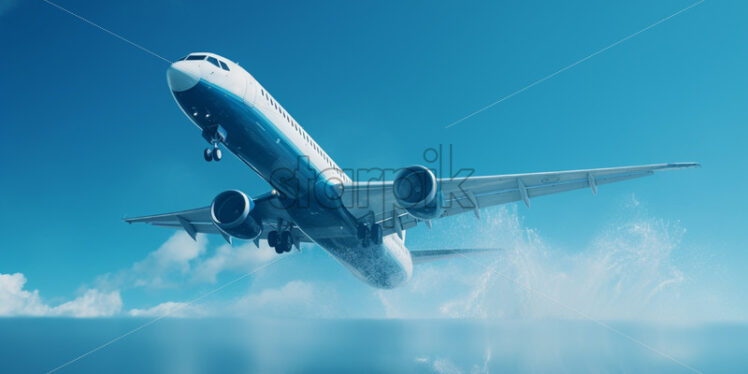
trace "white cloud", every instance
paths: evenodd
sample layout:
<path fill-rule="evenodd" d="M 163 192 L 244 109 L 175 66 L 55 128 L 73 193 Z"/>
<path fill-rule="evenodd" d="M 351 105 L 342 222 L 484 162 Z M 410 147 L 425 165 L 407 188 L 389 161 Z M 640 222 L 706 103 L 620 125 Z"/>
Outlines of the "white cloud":
<path fill-rule="evenodd" d="M 235 299 L 196 304 L 168 301 L 149 308 L 129 310 L 128 315 L 136 317 L 201 317 L 214 316 L 292 318 L 326 318 L 339 317 L 336 306 L 337 300 L 337 294 L 333 287 L 324 284 L 299 281 L 291 281 L 277 288 L 266 288 L 248 293 Z"/>
<path fill-rule="evenodd" d="M 0 316 L 60 316 L 83 317 L 94 317 L 111 316 L 120 312 L 122 305 L 122 301 L 118 290 L 106 293 L 95 289 L 89 289 L 84 294 L 73 300 L 54 307 L 49 306 L 42 301 L 37 290 L 29 291 L 23 289 L 27 279 L 21 272 L 13 274 L 0 274 Z"/>
<path fill-rule="evenodd" d="M 193 305 L 183 302 L 164 302 L 153 307 L 145 309 L 133 309 L 129 311 L 128 315 L 135 317 L 160 317 L 164 316 L 173 317 L 198 317 L 207 315 L 206 311 L 198 306 Z"/>
<path fill-rule="evenodd" d="M 256 315 L 261 316 L 303 318 L 329 318 L 338 316 L 336 305 L 337 301 L 337 295 L 334 288 L 323 284 L 298 281 L 291 281 L 280 288 L 269 288 L 246 295 L 234 302 L 230 309 L 234 314 L 242 316 Z"/>
<path fill-rule="evenodd" d="M 135 263 L 128 268 L 112 273 L 103 274 L 97 277 L 94 283 L 99 289 L 125 289 L 136 287 L 165 288 L 178 286 L 189 275 L 193 265 L 201 255 L 206 252 L 207 240 L 203 235 L 199 235 L 196 241 L 184 232 L 180 231 L 175 233 L 154 251 L 149 253 L 144 259 Z"/>
<path fill-rule="evenodd" d="M 79 317 L 99 317 L 112 316 L 119 313 L 122 308 L 122 300 L 118 291 L 114 291 L 106 293 L 95 289 L 89 289 L 81 296 L 69 302 L 64 303 L 56 307 L 52 308 L 51 315 L 55 315 Z"/>
<path fill-rule="evenodd" d="M 130 276 L 134 278 L 133 282 L 135 286 L 141 286 L 164 287 L 173 285 L 172 277 L 183 276 L 188 273 L 191 268 L 191 263 L 206 251 L 207 241 L 204 235 L 199 235 L 195 241 L 184 232 L 180 231 L 173 235 L 155 251 L 148 254 L 145 259 L 134 264 L 130 271 Z"/>
<path fill-rule="evenodd" d="M 275 258 L 277 255 L 272 248 L 268 246 L 266 241 L 262 241 L 258 249 L 252 242 L 235 247 L 226 244 L 219 247 L 212 256 L 202 259 L 195 264 L 192 274 L 192 280 L 198 282 L 204 282 L 215 283 L 217 275 L 224 271 L 248 271 Z"/>
<path fill-rule="evenodd" d="M 198 235 L 196 242 L 184 232 L 180 231 L 175 233 L 155 251 L 151 252 L 142 260 L 135 263 L 129 268 L 110 274 L 105 274 L 98 277 L 95 283 L 99 288 L 110 289 L 121 289 L 133 287 L 168 288 L 183 286 L 189 281 L 193 283 L 215 283 L 219 274 L 225 271 L 247 272 L 273 259 L 277 253 L 263 241 L 258 249 L 253 243 L 248 242 L 236 247 L 228 244 L 221 245 L 212 252 L 207 251 L 208 241 L 206 235 Z"/>
<path fill-rule="evenodd" d="M 13 274 L 0 274 L 0 316 L 12 316 L 16 315 L 37 316 L 43 315 L 49 312 L 49 307 L 43 304 L 37 290 L 29 291 L 24 290 L 23 288 L 27 280 L 22 273 L 17 273 Z"/>

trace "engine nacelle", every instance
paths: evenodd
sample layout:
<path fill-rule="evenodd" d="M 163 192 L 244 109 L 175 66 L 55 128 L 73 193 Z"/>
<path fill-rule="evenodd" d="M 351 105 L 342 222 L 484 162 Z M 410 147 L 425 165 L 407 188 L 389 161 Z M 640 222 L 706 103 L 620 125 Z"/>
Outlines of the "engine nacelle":
<path fill-rule="evenodd" d="M 254 201 L 242 192 L 237 190 L 229 190 L 221 193 L 215 197 L 211 205 L 211 218 L 216 225 L 227 234 L 240 239 L 252 240 L 260 236 L 262 232 L 262 225 L 251 213 L 254 207 Z"/>
<path fill-rule="evenodd" d="M 398 204 L 414 217 L 425 220 L 437 218 L 442 214 L 442 205 L 443 201 L 441 192 L 435 176 L 432 171 L 423 166 L 415 165 L 400 170 L 395 177 L 393 184 L 393 191 Z"/>

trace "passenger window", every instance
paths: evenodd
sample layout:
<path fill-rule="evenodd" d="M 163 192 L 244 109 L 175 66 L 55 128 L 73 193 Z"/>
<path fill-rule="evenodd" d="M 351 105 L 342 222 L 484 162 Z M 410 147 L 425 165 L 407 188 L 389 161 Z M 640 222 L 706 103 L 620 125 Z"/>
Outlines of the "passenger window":
<path fill-rule="evenodd" d="M 225 71 L 230 71 L 229 66 L 228 68 L 227 64 L 222 61 L 219 61 L 220 64 L 222 69 L 227 70 Z"/>
<path fill-rule="evenodd" d="M 220 66 L 217 59 L 213 57 L 208 57 L 207 60 L 215 66 L 220 68 Z"/>

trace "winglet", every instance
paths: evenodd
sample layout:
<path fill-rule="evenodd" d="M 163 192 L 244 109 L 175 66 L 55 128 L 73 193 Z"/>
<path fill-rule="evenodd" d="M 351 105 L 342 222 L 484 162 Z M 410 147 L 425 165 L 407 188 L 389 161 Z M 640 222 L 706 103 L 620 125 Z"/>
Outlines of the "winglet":
<path fill-rule="evenodd" d="M 667 169 L 673 169 L 692 168 L 697 168 L 701 167 L 701 164 L 697 162 L 678 162 L 674 163 L 669 163 L 664 167 Z"/>

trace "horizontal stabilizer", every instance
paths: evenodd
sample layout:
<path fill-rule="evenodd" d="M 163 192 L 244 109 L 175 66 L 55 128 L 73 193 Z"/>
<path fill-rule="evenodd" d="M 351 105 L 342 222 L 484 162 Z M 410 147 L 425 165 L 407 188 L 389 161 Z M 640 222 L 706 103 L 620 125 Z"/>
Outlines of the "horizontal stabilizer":
<path fill-rule="evenodd" d="M 475 248 L 473 249 L 442 249 L 420 250 L 416 250 L 410 251 L 413 262 L 415 264 L 423 263 L 433 261 L 449 258 L 478 254 L 495 253 L 499 252 L 502 249 L 496 248 Z"/>

